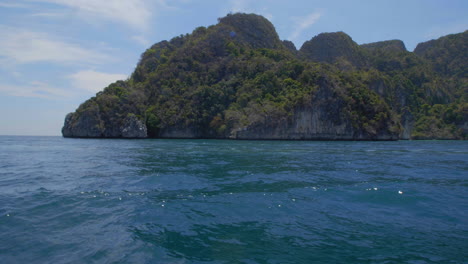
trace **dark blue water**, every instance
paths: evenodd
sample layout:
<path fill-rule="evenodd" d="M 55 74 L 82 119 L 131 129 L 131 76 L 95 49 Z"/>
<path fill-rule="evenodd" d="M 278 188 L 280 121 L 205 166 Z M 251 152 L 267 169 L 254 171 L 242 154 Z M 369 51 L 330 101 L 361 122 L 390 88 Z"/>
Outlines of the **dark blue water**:
<path fill-rule="evenodd" d="M 65 139 L 58 137 L 2 137 L 0 143 L 0 263 L 325 263 L 468 263 L 468 142 L 452 141 L 350 142 L 225 141 L 207 140 L 119 140 Z"/>

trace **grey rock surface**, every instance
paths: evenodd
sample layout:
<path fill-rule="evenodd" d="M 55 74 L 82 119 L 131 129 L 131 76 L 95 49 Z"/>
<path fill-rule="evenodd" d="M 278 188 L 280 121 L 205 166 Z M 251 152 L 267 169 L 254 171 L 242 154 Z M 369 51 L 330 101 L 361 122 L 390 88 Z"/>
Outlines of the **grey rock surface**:
<path fill-rule="evenodd" d="M 63 137 L 91 137 L 91 138 L 103 136 L 104 127 L 102 122 L 100 118 L 98 106 L 89 109 L 81 114 L 71 113 L 66 116 L 64 126 L 62 130 Z"/>
<path fill-rule="evenodd" d="M 121 128 L 121 134 L 123 138 L 146 138 L 147 136 L 147 129 L 145 124 L 139 120 L 136 116 L 131 114 L 126 117 L 124 121 L 124 124 Z"/>

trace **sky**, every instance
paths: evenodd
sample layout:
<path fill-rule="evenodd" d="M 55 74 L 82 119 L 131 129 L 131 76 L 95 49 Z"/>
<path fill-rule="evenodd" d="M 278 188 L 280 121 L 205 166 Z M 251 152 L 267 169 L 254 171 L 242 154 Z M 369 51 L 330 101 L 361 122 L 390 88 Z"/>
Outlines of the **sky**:
<path fill-rule="evenodd" d="M 342 31 L 348 34 L 359 44 L 394 39 L 402 39 L 409 51 L 413 51 L 417 44 L 449 34 L 462 32 L 468 29 L 468 1 L 462 0 L 288 0 L 104 0 L 0 0 L 0 135 L 61 135 L 61 129 L 66 114 L 73 111 L 83 102 L 114 81 L 127 79 L 133 71 L 142 53 L 153 44 L 182 34 L 191 33 L 196 27 L 216 24 L 218 18 L 232 12 L 256 13 L 264 16 L 273 23 L 281 39 L 291 40 L 299 50 L 303 43 L 320 33 Z"/>

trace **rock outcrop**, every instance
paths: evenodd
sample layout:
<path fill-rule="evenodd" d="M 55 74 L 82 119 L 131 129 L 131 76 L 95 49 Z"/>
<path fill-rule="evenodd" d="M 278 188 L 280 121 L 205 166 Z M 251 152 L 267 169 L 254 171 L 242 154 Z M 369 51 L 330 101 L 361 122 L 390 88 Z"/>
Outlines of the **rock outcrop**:
<path fill-rule="evenodd" d="M 453 34 L 442 37 L 438 39 L 420 43 L 415 47 L 414 53 L 421 57 L 430 61 L 435 71 L 448 76 L 455 76 L 459 78 L 467 78 L 467 68 L 466 63 L 468 60 L 468 29 L 462 33 L 458 34 Z"/>
<path fill-rule="evenodd" d="M 130 114 L 124 119 L 124 123 L 120 130 L 121 130 L 121 134 L 123 138 L 146 138 L 147 136 L 147 129 L 145 124 L 134 115 Z"/>
<path fill-rule="evenodd" d="M 388 41 L 383 41 L 365 44 L 360 45 L 362 48 L 373 51 L 378 50 L 386 51 L 387 52 L 405 52 L 407 51 L 403 41 L 399 40 L 386 40 Z"/>
<path fill-rule="evenodd" d="M 266 119 L 264 123 L 258 123 L 244 128 L 236 132 L 230 138 L 243 139 L 260 139 L 283 140 L 398 140 L 398 130 L 396 123 L 389 120 L 385 121 L 383 125 L 377 129 L 359 126 L 348 113 L 347 108 L 349 106 L 342 95 L 330 84 L 324 83 L 320 88 L 315 96 L 311 101 L 304 105 L 295 109 L 292 116 L 288 118 L 280 120 L 270 120 Z"/>
<path fill-rule="evenodd" d="M 143 53 L 132 76 L 128 80 L 115 82 L 79 106 L 75 112 L 67 115 L 62 131 L 63 137 L 108 138 L 212 138 L 310 140 L 387 140 L 410 139 L 466 139 L 468 118 L 467 87 L 467 32 L 448 36 L 418 45 L 414 53 L 407 51 L 402 41 L 392 40 L 359 45 L 343 32 L 319 34 L 303 44 L 299 52 L 291 41 L 281 41 L 273 25 L 266 19 L 258 15 L 237 13 L 220 18 L 217 25 L 196 28 L 192 33 L 154 44 Z"/>
<path fill-rule="evenodd" d="M 105 122 L 100 118 L 99 110 L 95 108 L 96 109 L 89 109 L 86 111 L 79 114 L 74 113 L 70 113 L 66 116 L 64 126 L 62 130 L 63 137 L 95 138 L 148 138 L 146 125 L 133 114 L 129 114 L 124 120 L 122 125 L 115 129 L 115 124 L 110 124 L 106 127 Z"/>
<path fill-rule="evenodd" d="M 283 44 L 288 50 L 294 54 L 298 53 L 297 52 L 296 46 L 295 46 L 293 42 L 286 40 L 282 40 Z"/>
<path fill-rule="evenodd" d="M 103 126 L 100 119 L 98 111 L 93 109 L 81 114 L 71 113 L 68 114 L 65 119 L 65 123 L 63 128 L 62 133 L 64 137 L 75 137 L 94 138 L 103 137 Z"/>
<path fill-rule="evenodd" d="M 321 33 L 303 44 L 299 51 L 300 56 L 313 61 L 333 64 L 337 63 L 346 69 L 350 69 L 349 65 L 359 68 L 365 66 L 365 59 L 360 50 L 359 45 L 352 40 L 351 37 L 343 32 L 336 32 L 334 33 Z"/>
<path fill-rule="evenodd" d="M 282 44 L 272 23 L 263 17 L 258 15 L 248 14 L 230 14 L 225 17 L 219 19 L 219 23 L 222 25 L 228 25 L 233 29 L 229 32 L 229 36 L 234 39 L 253 48 L 266 48 L 273 49 L 282 47 Z"/>

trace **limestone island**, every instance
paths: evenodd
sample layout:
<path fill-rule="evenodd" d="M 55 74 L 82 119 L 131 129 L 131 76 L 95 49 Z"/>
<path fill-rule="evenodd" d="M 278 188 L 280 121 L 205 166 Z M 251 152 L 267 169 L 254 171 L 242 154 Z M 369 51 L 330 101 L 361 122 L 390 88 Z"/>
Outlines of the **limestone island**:
<path fill-rule="evenodd" d="M 63 137 L 98 138 L 178 138 L 298 140 L 388 140 L 411 139 L 468 139 L 468 121 L 468 48 L 468 31 L 418 44 L 413 52 L 407 51 L 402 40 L 392 40 L 360 45 L 344 32 L 322 33 L 305 42 L 298 51 L 291 41 L 280 39 L 272 23 L 260 15 L 237 13 L 219 19 L 216 25 L 196 28 L 192 33 L 154 44 L 142 54 L 134 72 L 127 80 L 113 83 L 80 105 L 76 111 L 67 115 L 62 131 Z"/>

